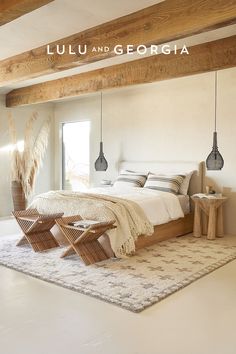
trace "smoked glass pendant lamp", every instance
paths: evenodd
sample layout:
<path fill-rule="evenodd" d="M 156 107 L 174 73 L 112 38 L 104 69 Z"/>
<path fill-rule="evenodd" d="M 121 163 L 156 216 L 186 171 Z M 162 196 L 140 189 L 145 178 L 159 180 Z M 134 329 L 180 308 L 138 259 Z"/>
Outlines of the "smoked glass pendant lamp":
<path fill-rule="evenodd" d="M 223 158 L 218 149 L 217 142 L 217 131 L 216 127 L 217 115 L 217 72 L 215 72 L 215 129 L 213 133 L 213 145 L 211 153 L 208 156 L 206 160 L 206 166 L 208 170 L 220 170 L 222 169 L 224 165 L 224 161 Z"/>
<path fill-rule="evenodd" d="M 106 171 L 108 167 L 108 163 L 106 159 L 105 158 L 103 151 L 102 131 L 102 127 L 103 109 L 103 102 L 102 91 L 101 94 L 101 111 L 100 128 L 100 138 L 101 136 L 100 143 L 100 150 L 99 155 L 96 161 L 95 162 L 95 170 L 98 171 Z"/>

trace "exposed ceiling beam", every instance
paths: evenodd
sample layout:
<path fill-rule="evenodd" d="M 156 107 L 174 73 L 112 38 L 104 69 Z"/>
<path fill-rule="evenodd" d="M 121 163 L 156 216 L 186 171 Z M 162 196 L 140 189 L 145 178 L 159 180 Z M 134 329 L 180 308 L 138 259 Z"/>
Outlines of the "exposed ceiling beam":
<path fill-rule="evenodd" d="M 147 8 L 73 35 L 49 44 L 51 52 L 55 52 L 56 45 L 64 45 L 67 50 L 65 54 L 61 55 L 56 54 L 48 55 L 46 45 L 18 55 L 4 60 L 0 61 L 0 87 L 17 82 L 68 69 L 115 56 L 113 48 L 118 44 L 125 46 L 132 43 L 136 49 L 141 44 L 148 46 L 152 44 L 161 44 L 213 29 L 236 23 L 236 0 L 167 0 Z M 87 45 L 87 53 L 74 55 L 68 53 L 68 48 L 70 44 L 73 51 L 78 52 L 78 45 L 81 45 L 82 49 Z M 91 51 L 95 47 L 102 47 L 109 47 L 109 52 Z"/>
<path fill-rule="evenodd" d="M 1 0 L 0 5 L 0 26 L 12 21 L 19 17 L 35 10 L 53 1 L 54 0 Z"/>
<path fill-rule="evenodd" d="M 72 76 L 27 87 L 16 89 L 10 92 L 6 97 L 6 107 L 13 107 L 51 101 L 62 98 L 76 97 L 82 94 L 90 93 L 103 90 L 123 87 L 133 85 L 147 83 L 191 75 L 228 68 L 236 66 L 236 36 L 232 36 L 227 38 L 194 46 L 189 48 L 189 55 L 185 54 L 180 55 L 180 53 L 176 54 L 172 53 L 168 55 L 157 55 L 125 63 Z"/>

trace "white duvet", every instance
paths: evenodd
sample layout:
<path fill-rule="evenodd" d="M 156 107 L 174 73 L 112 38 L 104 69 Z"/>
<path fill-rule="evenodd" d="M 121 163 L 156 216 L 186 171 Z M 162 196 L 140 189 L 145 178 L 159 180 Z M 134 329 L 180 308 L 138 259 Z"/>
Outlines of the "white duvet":
<path fill-rule="evenodd" d="M 154 225 L 160 225 L 179 218 L 184 217 L 184 214 L 177 196 L 171 193 L 159 191 L 143 188 L 130 187 L 126 189 L 122 189 L 114 187 L 103 187 L 101 188 L 93 188 L 88 190 L 89 193 L 101 194 L 113 196 L 130 200 L 135 202 L 142 208 L 150 222 Z"/>

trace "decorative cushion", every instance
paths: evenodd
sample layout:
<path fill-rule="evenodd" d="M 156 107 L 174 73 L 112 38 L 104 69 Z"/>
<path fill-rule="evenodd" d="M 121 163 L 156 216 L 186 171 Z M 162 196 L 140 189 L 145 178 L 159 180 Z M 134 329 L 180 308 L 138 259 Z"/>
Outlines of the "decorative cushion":
<path fill-rule="evenodd" d="M 131 171 L 122 171 L 119 175 L 114 183 L 113 187 L 143 187 L 146 181 L 148 175 L 140 173 Z"/>
<path fill-rule="evenodd" d="M 182 183 L 183 183 L 185 176 L 183 175 L 170 175 L 152 174 L 150 173 L 144 186 L 144 188 L 147 188 L 161 191 L 168 192 L 175 194 L 178 194 Z"/>
<path fill-rule="evenodd" d="M 190 172 L 182 174 L 180 174 L 185 176 L 185 177 L 182 184 L 181 185 L 179 192 L 179 193 L 184 195 L 188 195 L 188 192 L 190 181 L 194 171 L 190 171 Z"/>

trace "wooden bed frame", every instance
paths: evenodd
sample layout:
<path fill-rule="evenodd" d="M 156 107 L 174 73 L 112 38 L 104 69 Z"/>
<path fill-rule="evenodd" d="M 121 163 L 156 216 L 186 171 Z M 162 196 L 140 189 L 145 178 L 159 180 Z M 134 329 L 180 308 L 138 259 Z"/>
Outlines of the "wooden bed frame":
<path fill-rule="evenodd" d="M 193 232 L 193 213 L 191 212 L 192 213 L 186 215 L 182 218 L 175 220 L 165 224 L 159 225 L 154 227 L 154 233 L 150 236 L 140 236 L 136 242 L 135 244 L 137 250 L 146 247 L 150 246 L 159 242 L 165 240 L 175 237 L 185 235 L 189 233 Z"/>

